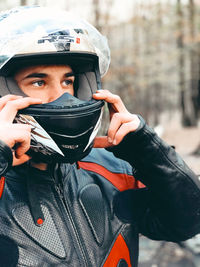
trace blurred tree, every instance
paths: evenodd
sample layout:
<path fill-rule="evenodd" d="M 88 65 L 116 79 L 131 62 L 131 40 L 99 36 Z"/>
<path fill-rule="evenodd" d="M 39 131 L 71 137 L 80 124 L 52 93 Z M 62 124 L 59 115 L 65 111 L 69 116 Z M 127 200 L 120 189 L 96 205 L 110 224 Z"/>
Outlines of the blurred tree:
<path fill-rule="evenodd" d="M 188 5 L 188 18 L 185 13 L 184 17 L 183 9 L 187 11 L 184 4 L 181 3 L 181 0 L 177 0 L 177 29 L 178 33 L 177 38 L 177 45 L 179 54 L 178 61 L 179 84 L 180 86 L 180 101 L 181 109 L 182 125 L 187 127 L 192 126 L 196 126 L 198 122 L 199 116 L 199 99 L 200 95 L 199 80 L 199 56 L 198 41 L 196 40 L 195 25 L 195 5 L 193 0 L 189 0 Z M 187 64 L 189 65 L 187 68 Z"/>
<path fill-rule="evenodd" d="M 28 5 L 27 0 L 20 0 L 20 5 L 23 6 L 27 5 L 27 3 Z"/>
<path fill-rule="evenodd" d="M 111 17 L 113 2 L 116 0 L 92 0 L 92 8 L 94 12 L 94 21 L 93 23 L 96 28 L 101 32 L 102 32 L 107 35 L 110 28 L 108 26 L 110 23 L 110 15 Z"/>
<path fill-rule="evenodd" d="M 154 77 L 151 83 L 152 104 L 152 106 L 151 110 L 153 111 L 152 118 L 152 123 L 154 126 L 159 124 L 160 120 L 160 116 L 162 108 L 162 84 L 160 81 L 160 71 L 162 68 L 162 55 L 161 51 L 162 39 L 162 23 L 163 25 L 162 16 L 162 4 L 163 3 L 159 2 L 155 5 L 155 17 L 154 30 L 154 44 L 156 51 L 154 62 L 153 74 L 152 76 Z"/>
<path fill-rule="evenodd" d="M 196 40 L 195 27 L 195 7 L 194 0 L 189 0 L 189 32 L 190 36 L 191 44 L 189 52 L 190 60 L 190 81 L 191 99 L 193 110 L 192 109 L 191 125 L 197 125 L 199 116 L 199 107 L 200 109 L 199 102 L 200 93 L 199 82 L 199 64 L 200 56 L 198 46 L 198 41 Z"/>
<path fill-rule="evenodd" d="M 101 11 L 100 4 L 100 0 L 92 0 L 93 7 L 94 13 L 94 26 L 100 31 L 101 31 L 100 18 L 100 9 Z"/>
<path fill-rule="evenodd" d="M 150 89 L 151 86 L 152 68 L 151 54 L 152 46 L 151 46 L 153 30 L 153 26 L 155 26 L 149 23 L 149 18 L 146 14 L 143 17 L 143 23 L 145 31 L 144 32 L 144 37 L 143 41 L 144 49 L 144 57 L 145 62 L 144 72 L 143 70 L 144 75 L 143 78 L 146 85 L 146 87 L 144 91 L 144 100 L 142 108 L 143 108 L 143 112 L 142 110 L 143 115 L 147 121 L 148 122 L 149 122 L 152 105 L 151 105 L 153 97 L 153 93 Z M 152 7 L 151 2 L 150 0 L 149 3 L 142 8 L 146 10 L 152 11 Z"/>
<path fill-rule="evenodd" d="M 182 9 L 181 0 L 177 0 L 177 46 L 179 51 L 178 56 L 178 73 L 179 77 L 180 95 L 180 102 L 182 114 L 182 122 L 184 125 L 188 125 L 190 122 L 190 115 L 188 114 L 189 112 L 187 106 L 188 106 L 188 102 L 186 96 L 186 90 L 185 86 L 186 84 L 184 72 L 185 64 L 184 44 L 184 40 L 183 42 L 184 36 L 184 28 L 183 24 L 184 22 Z"/>

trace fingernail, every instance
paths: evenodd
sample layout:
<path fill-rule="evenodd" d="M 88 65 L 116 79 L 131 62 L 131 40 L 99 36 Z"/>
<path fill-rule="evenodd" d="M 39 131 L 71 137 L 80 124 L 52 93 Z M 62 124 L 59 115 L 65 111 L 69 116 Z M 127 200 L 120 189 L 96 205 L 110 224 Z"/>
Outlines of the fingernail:
<path fill-rule="evenodd" d="M 114 139 L 113 144 L 116 145 L 117 141 L 116 143 L 116 139 Z"/>

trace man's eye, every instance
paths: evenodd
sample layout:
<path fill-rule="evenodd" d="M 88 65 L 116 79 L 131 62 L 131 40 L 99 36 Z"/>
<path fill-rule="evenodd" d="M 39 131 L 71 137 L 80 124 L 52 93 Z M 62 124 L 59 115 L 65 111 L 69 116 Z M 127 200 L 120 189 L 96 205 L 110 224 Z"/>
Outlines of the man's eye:
<path fill-rule="evenodd" d="M 64 85 L 68 85 L 66 86 L 73 84 L 73 81 L 70 79 L 66 80 L 63 81 Z"/>
<path fill-rule="evenodd" d="M 33 85 L 37 87 L 43 86 L 44 85 L 44 81 L 40 80 L 41 81 L 36 81 L 32 82 Z"/>

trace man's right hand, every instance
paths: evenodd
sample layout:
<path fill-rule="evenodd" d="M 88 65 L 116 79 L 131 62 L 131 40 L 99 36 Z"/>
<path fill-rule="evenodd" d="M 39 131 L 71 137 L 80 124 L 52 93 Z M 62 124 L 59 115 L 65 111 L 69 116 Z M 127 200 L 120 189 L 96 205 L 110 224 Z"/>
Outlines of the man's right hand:
<path fill-rule="evenodd" d="M 30 159 L 30 158 L 26 153 L 30 147 L 31 133 L 31 128 L 29 125 L 12 123 L 13 121 L 18 111 L 18 110 L 26 108 L 30 105 L 36 104 L 40 104 L 43 102 L 39 99 L 28 97 L 24 97 L 13 95 L 7 95 L 0 98 L 0 139 L 8 145 L 12 150 L 15 146 L 15 150 L 13 150 L 13 166 L 22 164 Z"/>

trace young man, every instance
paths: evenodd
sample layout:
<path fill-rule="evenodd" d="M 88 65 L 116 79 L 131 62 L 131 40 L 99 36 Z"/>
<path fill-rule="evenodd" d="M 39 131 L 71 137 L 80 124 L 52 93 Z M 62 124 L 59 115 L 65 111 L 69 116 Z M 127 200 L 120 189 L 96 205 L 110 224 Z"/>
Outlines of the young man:
<path fill-rule="evenodd" d="M 2 15 L 0 23 L 0 46 L 1 50 L 0 89 L 2 96 L 0 100 L 0 208 L 0 246 L 1 266 L 79 266 L 112 267 L 137 266 L 138 252 L 138 234 L 142 233 L 152 239 L 176 242 L 190 238 L 200 231 L 200 195 L 199 182 L 196 176 L 185 164 L 176 152 L 159 138 L 140 116 L 129 113 L 119 97 L 106 90 L 101 90 L 100 78 L 107 70 L 109 63 L 109 51 L 105 39 L 90 24 L 69 17 L 69 13 L 53 11 L 38 7 L 26 7 L 8 12 Z M 101 119 L 104 102 L 108 103 L 110 114 L 110 123 L 107 136 L 95 138 Z"/>

